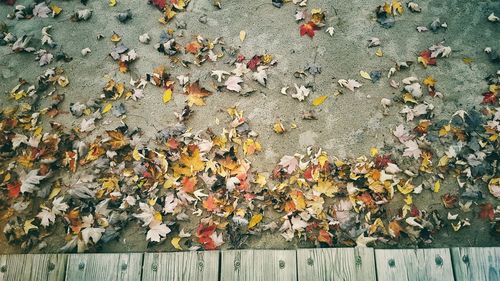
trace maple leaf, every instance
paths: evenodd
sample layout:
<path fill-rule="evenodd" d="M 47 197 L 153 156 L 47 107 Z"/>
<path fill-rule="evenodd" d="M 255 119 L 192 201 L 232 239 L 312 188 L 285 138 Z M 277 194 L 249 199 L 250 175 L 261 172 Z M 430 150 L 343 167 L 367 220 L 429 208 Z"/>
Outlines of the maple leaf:
<path fill-rule="evenodd" d="M 201 157 L 199 147 L 195 145 L 190 145 L 188 153 L 183 153 L 179 161 L 173 164 L 174 175 L 183 175 L 189 177 L 205 168 L 205 163 Z"/>
<path fill-rule="evenodd" d="M 237 76 L 231 76 L 226 80 L 225 85 L 227 89 L 236 92 L 240 92 L 241 90 L 241 85 L 240 87 L 239 83 L 243 82 L 243 79 Z"/>
<path fill-rule="evenodd" d="M 320 242 L 326 243 L 331 246 L 332 244 L 332 239 L 331 234 L 327 231 L 323 229 L 322 228 L 319 232 L 317 240 Z"/>
<path fill-rule="evenodd" d="M 338 192 L 338 188 L 332 181 L 324 179 L 319 179 L 318 183 L 313 187 L 313 189 L 321 194 L 325 194 L 328 197 L 333 197 L 334 193 Z"/>
<path fill-rule="evenodd" d="M 431 57 L 431 51 L 429 50 L 425 50 L 420 53 L 418 58 L 417 60 L 425 66 L 423 67 L 427 67 L 427 65 L 430 65 L 435 66 L 437 61 L 435 57 Z"/>
<path fill-rule="evenodd" d="M 313 38 L 315 34 L 315 31 L 316 25 L 314 22 L 310 21 L 307 23 L 301 24 L 299 28 L 300 36 L 303 36 L 307 34 L 310 38 Z"/>
<path fill-rule="evenodd" d="M 81 231 L 83 241 L 87 244 L 91 241 L 90 240 L 91 238 L 94 244 L 98 242 L 101 239 L 102 235 L 105 231 L 105 229 L 101 228 L 87 227 Z"/>
<path fill-rule="evenodd" d="M 343 87 L 348 89 L 353 92 L 354 92 L 355 89 L 360 87 L 363 85 L 357 81 L 353 79 L 347 79 L 349 80 L 341 79 L 339 81 L 338 79 L 338 84 Z"/>
<path fill-rule="evenodd" d="M 166 0 L 151 0 L 151 3 L 158 8 L 162 10 L 165 8 L 166 4 Z"/>
<path fill-rule="evenodd" d="M 193 54 L 197 54 L 201 48 L 202 46 L 201 44 L 196 41 L 191 41 L 193 42 L 188 43 L 185 48 L 186 52 Z"/>
<path fill-rule="evenodd" d="M 183 191 L 185 191 L 187 193 L 193 193 L 195 189 L 195 187 L 197 183 L 197 178 L 195 177 L 184 177 L 181 182 L 183 186 Z"/>
<path fill-rule="evenodd" d="M 299 101 L 303 101 L 305 98 L 306 97 L 310 94 L 310 90 L 304 86 L 302 84 L 300 87 L 296 84 L 294 84 L 295 90 L 296 88 L 296 93 L 291 95 L 292 97 L 298 99 Z M 286 94 L 286 89 L 285 92 Z"/>
<path fill-rule="evenodd" d="M 481 103 L 484 104 L 490 104 L 494 105 L 498 103 L 498 98 L 495 93 L 490 91 L 482 94 L 483 95 L 483 99 Z"/>
<path fill-rule="evenodd" d="M 160 242 L 162 238 L 166 237 L 166 235 L 172 231 L 167 226 L 160 221 L 154 220 L 149 224 L 149 229 L 147 233 L 146 239 L 151 241 L 154 242 Z"/>
<path fill-rule="evenodd" d="M 488 219 L 491 221 L 493 221 L 495 217 L 495 213 L 493 205 L 490 203 L 480 204 L 481 210 L 478 216 L 482 219 Z"/>
<path fill-rule="evenodd" d="M 20 181 L 15 181 L 11 183 L 8 183 L 7 185 L 8 193 L 8 197 L 12 199 L 16 198 L 18 197 L 20 193 L 21 183 Z"/>
<path fill-rule="evenodd" d="M 111 149 L 114 150 L 118 150 L 122 148 L 127 145 L 128 145 L 129 141 L 125 138 L 124 134 L 118 131 L 106 131 L 106 132 L 110 138 L 111 139 L 106 142 L 111 145 Z"/>
<path fill-rule="evenodd" d="M 290 174 L 291 174 L 295 171 L 298 166 L 298 160 L 293 156 L 288 156 L 286 155 L 282 157 L 279 163 L 280 166 L 287 169 L 287 173 Z"/>
<path fill-rule="evenodd" d="M 198 242 L 207 250 L 213 250 L 217 247 L 214 240 L 212 239 L 212 235 L 215 233 L 216 225 L 206 226 L 202 224 L 199 224 L 196 235 L 198 239 Z"/>
<path fill-rule="evenodd" d="M 185 92 L 188 96 L 188 103 L 190 107 L 194 104 L 198 106 L 201 106 L 205 104 L 204 100 L 204 96 L 205 97 L 212 95 L 212 93 L 204 88 L 200 87 L 199 82 L 200 81 L 197 81 L 192 83 L 186 87 Z"/>
<path fill-rule="evenodd" d="M 258 66 L 260 65 L 261 61 L 261 57 L 257 55 L 256 55 L 249 60 L 246 66 L 247 66 L 247 68 L 253 71 L 256 71 Z"/>
<path fill-rule="evenodd" d="M 39 213 L 38 213 L 36 217 L 40 219 L 41 221 L 40 225 L 47 227 L 51 224 L 55 222 L 55 215 L 49 208 L 43 207 L 42 206 L 42 211 Z"/>

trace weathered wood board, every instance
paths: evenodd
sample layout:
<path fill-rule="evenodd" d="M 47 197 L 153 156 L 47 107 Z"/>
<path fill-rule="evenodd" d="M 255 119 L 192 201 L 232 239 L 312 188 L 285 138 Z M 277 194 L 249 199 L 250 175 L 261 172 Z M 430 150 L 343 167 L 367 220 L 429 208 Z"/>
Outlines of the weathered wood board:
<path fill-rule="evenodd" d="M 198 252 L 159 253 L 146 253 L 144 257 L 143 272 L 143 280 L 154 281 L 166 280 L 171 281 L 181 280 L 196 281 L 206 280 L 207 281 L 218 280 L 219 270 L 219 252 L 217 251 L 210 252 L 210 251 L 203 252 Z"/>
<path fill-rule="evenodd" d="M 66 262 L 67 256 L 60 254 L 38 254 L 22 255 L 8 255 L 0 257 L 0 280 L 5 281 L 63 281 L 65 272 Z"/>
<path fill-rule="evenodd" d="M 437 249 L 427 249 L 405 250 L 392 249 L 390 250 L 375 250 L 376 267 L 378 280 L 391 281 L 389 280 L 400 281 L 429 281 L 433 280 L 440 281 L 454 281 L 451 257 L 449 249 Z"/>
<path fill-rule="evenodd" d="M 229 251 L 222 251 L 221 272 L 221 281 L 277 281 L 281 280 L 286 281 L 293 281 L 297 280 L 297 276 L 296 251 L 292 250 L 233 250 Z"/>
<path fill-rule="evenodd" d="M 77 281 L 88 281 L 92 280 L 101 281 L 137 281 L 141 280 L 141 273 L 143 253 L 130 253 L 128 254 L 74 254 L 68 255 L 68 259 L 66 271 L 66 280 Z"/>
<path fill-rule="evenodd" d="M 299 281 L 352 280 L 375 281 L 376 279 L 374 250 L 370 248 L 326 248 L 324 249 L 301 249 L 297 250 L 297 256 L 298 278 Z"/>
<path fill-rule="evenodd" d="M 473 281 L 500 281 L 500 248 L 452 248 L 451 251 L 453 262 L 453 264 L 456 280 L 464 281 L 468 280 Z"/>

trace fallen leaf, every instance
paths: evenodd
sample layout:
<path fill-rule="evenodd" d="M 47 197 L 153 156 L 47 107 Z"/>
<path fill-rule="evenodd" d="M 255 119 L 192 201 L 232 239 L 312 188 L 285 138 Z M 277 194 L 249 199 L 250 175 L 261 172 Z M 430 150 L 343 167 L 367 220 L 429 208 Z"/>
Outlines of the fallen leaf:
<path fill-rule="evenodd" d="M 320 96 L 316 98 L 312 101 L 312 105 L 314 106 L 318 106 L 322 104 L 328 97 L 329 96 L 323 95 L 321 96 Z"/>

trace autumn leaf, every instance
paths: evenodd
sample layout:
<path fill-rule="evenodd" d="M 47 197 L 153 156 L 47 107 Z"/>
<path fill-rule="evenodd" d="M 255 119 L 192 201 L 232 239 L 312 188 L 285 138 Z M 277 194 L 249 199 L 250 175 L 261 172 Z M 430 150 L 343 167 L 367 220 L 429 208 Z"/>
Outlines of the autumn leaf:
<path fill-rule="evenodd" d="M 175 237 L 171 239 L 171 243 L 174 248 L 181 251 L 183 250 L 181 246 L 180 247 L 180 243 L 181 237 Z"/>
<path fill-rule="evenodd" d="M 490 203 L 485 203 L 480 205 L 481 211 L 480 209 L 479 217 L 482 219 L 488 219 L 491 221 L 493 221 L 495 217 L 495 213 L 493 205 Z"/>
<path fill-rule="evenodd" d="M 185 49 L 187 53 L 196 54 L 198 53 L 202 46 L 201 44 L 196 41 L 192 41 L 186 45 Z"/>
<path fill-rule="evenodd" d="M 201 106 L 205 105 L 204 98 L 213 94 L 209 91 L 201 87 L 200 86 L 198 81 L 192 83 L 185 88 L 185 92 L 188 96 L 188 105 L 190 106 L 194 105 Z"/>
<path fill-rule="evenodd" d="M 252 229 L 254 227 L 262 220 L 263 216 L 262 214 L 257 214 L 253 215 L 249 222 L 248 227 L 248 229 Z"/>
<path fill-rule="evenodd" d="M 163 94 L 163 101 L 164 103 L 168 103 L 172 98 L 172 90 L 170 89 L 166 89 Z"/>
<path fill-rule="evenodd" d="M 423 81 L 423 84 L 429 87 L 431 87 L 435 86 L 436 81 L 437 82 L 432 76 L 430 76 L 426 77 Z"/>
<path fill-rule="evenodd" d="M 205 162 L 202 160 L 198 146 L 194 145 L 189 147 L 187 152 L 182 153 L 180 160 L 174 163 L 173 168 L 175 176 L 182 175 L 189 177 L 202 170 L 205 168 Z"/>
<path fill-rule="evenodd" d="M 314 190 L 321 194 L 324 194 L 328 197 L 333 197 L 334 193 L 338 192 L 338 188 L 332 181 L 325 179 L 319 179 L 317 184 L 313 187 Z"/>
<path fill-rule="evenodd" d="M 196 235 L 198 239 L 198 242 L 207 250 L 212 250 L 216 249 L 216 247 L 215 243 L 211 237 L 213 233 L 214 234 L 216 227 L 215 225 L 207 226 L 203 224 L 199 224 Z"/>
<path fill-rule="evenodd" d="M 426 50 L 421 52 L 417 60 L 418 62 L 422 63 L 424 67 L 427 67 L 429 65 L 435 66 L 437 61 L 435 57 L 431 57 L 431 52 L 430 50 Z"/>
<path fill-rule="evenodd" d="M 315 31 L 316 25 L 314 22 L 310 21 L 307 23 L 301 24 L 299 28 L 300 36 L 303 36 L 307 34 L 310 38 L 313 38 L 315 34 Z"/>
<path fill-rule="evenodd" d="M 328 244 L 330 247 L 332 244 L 332 238 L 329 232 L 323 229 L 322 228 L 319 232 L 317 241 L 322 242 Z"/>
<path fill-rule="evenodd" d="M 185 191 L 187 193 L 192 193 L 195 191 L 195 187 L 197 183 L 197 178 L 195 177 L 184 177 L 181 182 L 181 183 L 183 186 L 183 191 Z"/>
<path fill-rule="evenodd" d="M 498 98 L 494 92 L 487 92 L 482 94 L 483 96 L 482 104 L 490 104 L 494 105 L 498 103 Z"/>
<path fill-rule="evenodd" d="M 118 131 L 106 131 L 106 132 L 111 139 L 106 142 L 111 145 L 111 149 L 114 150 L 118 150 L 122 148 L 128 144 L 128 141 L 122 133 Z"/>
<path fill-rule="evenodd" d="M 8 193 L 8 197 L 12 199 L 16 198 L 18 197 L 20 193 L 21 183 L 20 181 L 15 181 L 11 183 L 8 183 L 7 185 Z"/>
<path fill-rule="evenodd" d="M 318 106 L 322 104 L 328 97 L 329 96 L 323 95 L 321 96 L 320 96 L 316 98 L 312 101 L 312 105 L 314 106 Z"/>

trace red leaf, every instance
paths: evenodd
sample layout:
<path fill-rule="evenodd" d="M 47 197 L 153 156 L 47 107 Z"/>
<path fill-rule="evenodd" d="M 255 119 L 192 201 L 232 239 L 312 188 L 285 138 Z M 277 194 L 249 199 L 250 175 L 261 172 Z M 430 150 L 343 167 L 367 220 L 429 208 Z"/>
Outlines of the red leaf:
<path fill-rule="evenodd" d="M 166 4 L 166 0 L 151 0 L 151 3 L 155 6 L 162 10 L 165 8 Z"/>
<path fill-rule="evenodd" d="M 426 65 L 436 65 L 436 58 L 431 58 L 431 51 L 429 50 L 424 50 L 426 51 L 422 51 L 419 56 L 424 60 Z"/>
<path fill-rule="evenodd" d="M 256 71 L 257 67 L 260 63 L 261 61 L 261 57 L 256 55 L 247 63 L 247 67 L 253 71 Z"/>
<path fill-rule="evenodd" d="M 329 232 L 322 229 L 319 231 L 318 240 L 319 242 L 323 242 L 326 243 L 331 246 L 332 244 L 332 237 L 331 237 Z"/>
<path fill-rule="evenodd" d="M 498 103 L 498 99 L 494 92 L 487 92 L 485 93 L 483 93 L 483 99 L 482 104 L 494 104 Z"/>
<path fill-rule="evenodd" d="M 197 234 L 198 242 L 207 250 L 212 250 L 216 249 L 216 247 L 215 243 L 211 237 L 210 237 L 214 232 L 216 228 L 215 224 L 211 226 L 206 226 L 200 223 L 197 229 Z"/>
<path fill-rule="evenodd" d="M 387 167 L 388 163 L 392 163 L 391 159 L 391 155 L 389 154 L 385 154 L 387 155 L 378 155 L 375 159 L 375 166 L 379 169 L 381 169 Z"/>
<path fill-rule="evenodd" d="M 306 34 L 310 37 L 313 38 L 315 34 L 315 30 L 316 26 L 312 21 L 307 22 L 309 23 L 305 23 L 303 24 L 299 27 L 300 35 L 303 36 Z"/>
<path fill-rule="evenodd" d="M 8 197 L 12 199 L 13 199 L 18 197 L 20 193 L 21 182 L 19 181 L 15 181 L 15 182 L 7 184 L 8 193 Z"/>
<path fill-rule="evenodd" d="M 491 221 L 495 220 L 494 219 L 494 209 L 492 204 L 490 203 L 480 204 L 481 208 L 481 210 L 479 214 L 479 217 L 482 219 L 488 219 Z"/>

